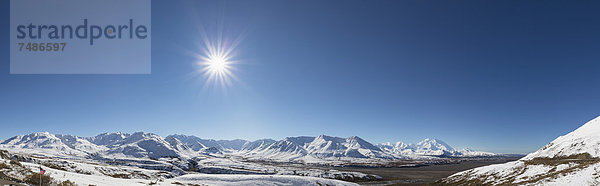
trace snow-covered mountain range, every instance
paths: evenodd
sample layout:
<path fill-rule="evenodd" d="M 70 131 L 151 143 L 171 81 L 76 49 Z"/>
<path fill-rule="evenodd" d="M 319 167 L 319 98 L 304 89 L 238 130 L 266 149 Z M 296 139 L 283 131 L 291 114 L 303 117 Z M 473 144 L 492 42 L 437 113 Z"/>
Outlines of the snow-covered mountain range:
<path fill-rule="evenodd" d="M 207 174 L 245 175 L 237 178 L 248 177 L 242 179 L 266 179 L 270 183 L 280 179 L 290 180 L 300 183 L 321 183 L 337 185 L 354 185 L 350 183 L 327 179 L 350 180 L 356 181 L 361 180 L 371 181 L 383 179 L 379 176 L 357 172 L 335 170 L 327 166 L 312 166 L 316 164 L 337 166 L 356 164 L 374 166 L 398 166 L 397 162 L 403 162 L 409 166 L 429 162 L 443 162 L 448 157 L 483 156 L 491 157 L 495 154 L 480 152 L 470 154 L 456 149 L 439 140 L 428 139 L 413 145 L 399 142 L 394 146 L 389 143 L 375 145 L 357 136 L 345 138 L 322 135 L 315 137 L 304 136 L 296 137 L 288 137 L 281 140 L 264 139 L 252 141 L 242 140 L 215 140 L 183 135 L 171 135 L 164 137 L 150 133 L 138 132 L 130 134 L 117 132 L 100 134 L 92 137 L 82 137 L 70 135 L 52 134 L 48 132 L 41 132 L 15 136 L 0 142 L 0 164 L 9 169 L 0 169 L 0 173 L 22 182 L 41 166 L 57 180 L 72 180 L 85 185 L 111 180 L 115 183 L 107 185 L 133 185 L 131 179 L 136 179 L 135 184 L 140 183 L 144 184 L 152 180 L 171 180 L 167 183 L 183 182 L 190 183 L 205 183 L 207 179 L 228 180 L 228 176 L 215 176 Z M 296 166 L 289 166 L 288 162 L 300 163 Z M 188 177 L 194 177 L 194 180 L 180 180 Z M 406 163 L 409 158 L 417 160 Z M 10 162 L 17 159 L 20 164 Z M 272 176 L 260 177 L 265 174 Z M 122 180 L 114 178 L 129 178 Z"/>
<path fill-rule="evenodd" d="M 238 154 L 254 159 L 267 159 L 279 161 L 292 161 L 299 160 L 304 161 L 313 158 L 322 159 L 335 158 L 393 158 L 393 156 L 385 153 L 378 147 L 356 136 L 344 138 L 321 135 L 316 137 L 309 137 L 305 136 L 297 137 L 288 137 L 278 141 L 266 141 L 256 148 L 245 148 Z"/>
<path fill-rule="evenodd" d="M 457 173 L 447 178 L 440 181 L 440 184 L 488 185 L 600 185 L 600 117 L 597 117 L 575 130 L 563 136 L 560 136 L 537 151 L 529 154 L 517 161 L 481 167 Z"/>
<path fill-rule="evenodd" d="M 68 135 L 57 135 L 45 132 L 14 136 L 1 142 L 0 148 L 5 149 L 17 150 L 40 154 L 48 153 L 57 155 L 102 158 L 148 158 L 152 159 L 169 158 L 190 159 L 200 155 L 221 154 L 233 155 L 251 159 L 282 161 L 292 161 L 309 162 L 316 159 L 321 160 L 346 158 L 355 159 L 408 159 L 429 158 L 433 156 L 458 157 L 473 156 L 495 156 L 491 153 L 472 151 L 467 149 L 457 150 L 440 140 L 434 139 L 426 139 L 416 144 L 407 144 L 400 142 L 394 144 L 386 143 L 375 145 L 356 136 L 344 138 L 322 135 L 315 137 L 302 136 L 298 137 L 288 137 L 278 141 L 270 139 L 265 139 L 253 141 L 241 140 L 222 140 L 202 139 L 194 136 L 178 135 L 171 135 L 163 137 L 150 133 L 137 132 L 132 134 L 120 133 L 105 133 L 92 137 L 83 137 Z"/>
<path fill-rule="evenodd" d="M 402 142 L 390 143 L 383 143 L 378 145 L 382 150 L 391 154 L 397 155 L 412 156 L 418 155 L 425 156 L 446 156 L 450 157 L 455 156 L 463 157 L 484 156 L 493 156 L 496 154 L 487 152 L 475 151 L 468 149 L 462 149 L 458 150 L 451 147 L 451 146 L 440 140 L 428 138 L 416 144 L 407 144 Z"/>

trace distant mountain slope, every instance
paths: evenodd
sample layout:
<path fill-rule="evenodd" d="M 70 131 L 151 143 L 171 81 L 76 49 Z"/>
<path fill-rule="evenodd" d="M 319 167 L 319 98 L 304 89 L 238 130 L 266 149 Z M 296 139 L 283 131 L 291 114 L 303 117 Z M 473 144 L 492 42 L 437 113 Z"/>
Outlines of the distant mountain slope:
<path fill-rule="evenodd" d="M 260 140 L 249 145 L 245 146 L 244 151 L 241 152 L 240 155 L 254 159 L 263 159 L 285 161 L 289 161 L 306 156 L 308 152 L 304 148 L 305 141 L 302 141 L 303 137 L 287 137 L 282 140 L 278 141 L 264 140 Z"/>
<path fill-rule="evenodd" d="M 168 143 L 163 137 L 150 133 L 137 132 L 130 135 L 122 135 L 124 138 L 117 137 L 118 140 L 112 140 L 107 144 L 108 150 L 104 152 L 104 156 L 117 157 L 127 157 L 144 158 L 144 157 L 156 159 L 164 157 L 176 157 L 189 158 L 195 154 L 188 154 L 193 151 L 187 151 L 188 147 L 182 144 L 181 142 L 172 140 Z M 110 136 L 119 136 L 112 134 L 107 134 Z"/>
<path fill-rule="evenodd" d="M 306 148 L 309 153 L 317 157 L 341 157 L 364 158 L 390 158 L 390 156 L 384 153 L 381 149 L 362 139 L 356 136 L 354 136 L 347 138 L 341 138 L 322 135 L 315 138 Z"/>
<path fill-rule="evenodd" d="M 54 135 L 48 132 L 40 132 L 26 135 L 20 135 L 7 139 L 0 143 L 0 147 L 7 149 L 21 149 L 25 151 L 31 150 L 38 149 L 40 153 L 47 153 L 47 152 L 66 155 L 82 156 L 86 156 L 90 153 L 94 153 L 108 149 L 105 147 L 99 146 L 92 143 L 83 138 L 67 135 Z"/>
<path fill-rule="evenodd" d="M 477 168 L 457 173 L 438 182 L 442 184 L 498 185 L 600 185 L 600 117 L 597 117 L 567 135 L 561 136 L 557 138 L 537 151 L 528 155 L 517 161 Z"/>
<path fill-rule="evenodd" d="M 261 146 L 253 148 L 243 154 L 243 155 L 257 159 L 266 159 L 280 161 L 292 161 L 310 156 L 312 158 L 321 158 L 321 159 L 346 157 L 347 158 L 392 158 L 392 156 L 384 153 L 381 149 L 362 139 L 355 136 L 347 138 L 343 138 L 321 135 L 317 137 L 308 137 L 304 136 L 300 137 L 288 137 L 282 140 L 268 144 L 261 143 Z"/>
<path fill-rule="evenodd" d="M 100 134 L 94 137 L 87 138 L 88 141 L 97 145 L 106 146 L 110 146 L 121 142 L 130 135 L 118 132 L 114 133 L 106 133 Z"/>
<path fill-rule="evenodd" d="M 449 156 L 462 157 L 485 156 L 494 156 L 494 153 L 475 151 L 469 149 L 465 149 L 457 150 L 452 147 L 441 140 L 428 138 L 421 141 L 416 144 L 408 144 L 401 142 L 396 142 L 395 144 L 389 143 L 383 143 L 378 145 L 381 149 L 387 153 L 397 156 L 412 156 L 416 155 L 429 156 Z"/>
<path fill-rule="evenodd" d="M 233 140 L 224 140 L 202 139 L 195 136 L 179 135 L 170 135 L 166 137 L 176 138 L 177 139 L 194 150 L 198 151 L 204 148 L 208 148 L 213 147 L 219 150 L 224 151 L 237 151 L 241 150 L 248 141 L 239 139 Z"/>
<path fill-rule="evenodd" d="M 57 138 L 61 139 L 61 142 L 73 149 L 74 149 L 87 153 L 96 153 L 104 151 L 108 149 L 109 148 L 99 145 L 95 144 L 84 138 L 76 136 L 68 135 L 62 135 L 59 134 L 55 135 Z"/>
<path fill-rule="evenodd" d="M 276 142 L 278 142 L 277 141 L 270 139 L 261 139 L 255 141 L 249 142 L 243 145 L 241 150 L 240 151 L 244 152 L 259 151 L 270 146 L 272 144 Z"/>

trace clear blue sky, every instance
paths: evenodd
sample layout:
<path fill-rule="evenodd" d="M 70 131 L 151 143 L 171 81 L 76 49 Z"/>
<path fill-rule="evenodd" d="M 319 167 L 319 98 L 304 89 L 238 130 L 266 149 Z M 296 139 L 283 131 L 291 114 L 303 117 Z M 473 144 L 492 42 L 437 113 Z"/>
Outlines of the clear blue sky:
<path fill-rule="evenodd" d="M 152 1 L 152 75 L 9 75 L 9 1 L 1 1 L 0 22 L 1 43 L 0 90 L 0 138 L 41 131 L 88 136 L 104 132 L 126 132 L 143 131 L 165 135 L 177 133 L 217 139 L 252 139 L 323 134 L 345 137 L 355 135 L 375 143 L 390 141 L 416 142 L 427 137 L 436 137 L 456 147 L 465 147 L 494 152 L 521 153 L 534 151 L 560 135 L 564 135 L 600 114 L 600 4 L 592 1 L 306 1 Z M 196 60 L 185 51 L 200 51 L 200 25 L 212 32 L 219 21 L 223 23 L 225 37 L 245 36 L 236 52 L 241 64 L 236 65 L 238 81 L 224 91 L 203 89 L 204 80 L 194 75 Z"/>

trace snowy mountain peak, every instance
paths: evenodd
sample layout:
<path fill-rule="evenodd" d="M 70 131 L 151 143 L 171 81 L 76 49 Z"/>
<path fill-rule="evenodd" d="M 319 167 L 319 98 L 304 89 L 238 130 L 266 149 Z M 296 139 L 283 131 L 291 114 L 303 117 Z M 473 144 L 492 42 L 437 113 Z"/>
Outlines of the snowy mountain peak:
<path fill-rule="evenodd" d="M 36 136 L 52 136 L 52 134 L 51 133 L 46 131 L 47 132 L 42 132 L 32 133 Z"/>
<path fill-rule="evenodd" d="M 444 142 L 438 139 L 428 138 L 427 138 L 422 141 L 416 144 L 415 147 L 416 149 L 431 150 L 435 151 L 439 150 L 450 151 L 454 151 L 454 149 L 450 146 Z"/>
<path fill-rule="evenodd" d="M 315 140 L 330 141 L 336 141 L 336 140 L 338 141 L 342 139 L 343 138 L 329 136 L 325 135 L 320 135 L 316 137 Z"/>
<path fill-rule="evenodd" d="M 22 149 L 28 151 L 36 149 L 40 149 L 40 152 L 47 153 L 56 153 L 63 154 L 84 156 L 90 153 L 94 153 L 105 149 L 96 145 L 95 145 L 84 139 L 79 137 L 68 135 L 54 135 L 48 132 L 40 132 L 24 135 L 18 135 L 3 141 L 0 145 L 5 148 Z"/>
<path fill-rule="evenodd" d="M 596 117 L 575 130 L 563 136 L 557 138 L 537 151 L 526 156 L 522 160 L 529 160 L 538 157 L 547 157 L 551 158 L 556 157 L 564 157 L 574 155 L 583 154 L 587 153 L 593 157 L 600 157 L 600 151 L 598 147 L 600 146 L 600 117 Z"/>
<path fill-rule="evenodd" d="M 404 148 L 408 147 L 408 144 L 407 144 L 403 142 L 399 141 L 400 142 L 397 142 L 393 145 L 396 147 Z"/>
<path fill-rule="evenodd" d="M 596 136 L 600 135 L 600 116 L 597 117 L 589 121 L 577 129 L 570 133 L 565 136 L 566 137 L 581 137 Z"/>
<path fill-rule="evenodd" d="M 396 155 L 408 155 L 439 156 L 453 156 L 464 157 L 487 156 L 493 156 L 496 154 L 486 152 L 474 151 L 469 149 L 465 149 L 459 150 L 453 148 L 441 140 L 432 138 L 427 138 L 415 144 L 407 144 L 403 142 L 397 142 L 393 144 L 389 142 L 377 145 L 385 152 Z"/>
<path fill-rule="evenodd" d="M 292 143 L 296 144 L 303 147 L 307 145 L 316 139 L 315 138 L 315 137 L 304 136 L 300 136 L 298 137 L 287 137 L 282 140 L 283 141 L 288 141 Z"/>
<path fill-rule="evenodd" d="M 441 185 L 458 185 L 467 183 L 470 185 L 599 185 L 600 179 L 598 175 L 600 166 L 600 124 L 600 117 L 596 117 L 575 130 L 563 136 L 560 136 L 537 151 L 529 154 L 517 161 L 480 167 L 457 173 L 438 182 Z M 465 150 L 465 153 L 472 153 L 472 151 Z"/>
<path fill-rule="evenodd" d="M 88 140 L 95 144 L 100 145 L 112 145 L 120 142 L 126 138 L 130 134 L 125 134 L 120 132 L 116 132 L 114 133 L 103 133 L 93 137 L 88 138 Z"/>
<path fill-rule="evenodd" d="M 60 141 L 61 140 L 54 135 L 47 132 L 36 132 L 38 133 L 34 133 L 26 135 L 21 135 L 15 136 L 6 140 L 2 142 L 2 144 L 9 145 L 23 145 L 28 146 L 47 147 L 51 145 L 57 145 Z"/>
<path fill-rule="evenodd" d="M 195 136 L 179 135 L 170 135 L 166 137 L 176 138 L 177 139 L 195 151 L 201 150 L 201 149 L 214 147 L 220 151 L 236 151 L 241 150 L 248 141 L 239 139 L 231 140 L 224 140 L 202 139 Z M 210 152 L 214 151 L 212 148 Z"/>
<path fill-rule="evenodd" d="M 242 148 L 241 150 L 244 151 L 254 151 L 264 149 L 276 142 L 275 140 L 269 139 L 261 139 L 254 141 L 245 143 Z"/>
<path fill-rule="evenodd" d="M 356 136 L 353 136 L 346 139 L 346 143 L 348 143 L 348 147 L 357 149 L 362 148 L 377 151 L 381 151 L 381 149 L 370 143 L 361 138 Z"/>
<path fill-rule="evenodd" d="M 193 150 L 198 151 L 202 149 L 207 148 L 207 145 L 204 145 L 202 142 L 203 140 L 195 136 L 191 136 L 175 134 L 176 135 L 170 135 L 166 137 L 169 138 L 174 138 L 180 141 L 185 144 Z"/>

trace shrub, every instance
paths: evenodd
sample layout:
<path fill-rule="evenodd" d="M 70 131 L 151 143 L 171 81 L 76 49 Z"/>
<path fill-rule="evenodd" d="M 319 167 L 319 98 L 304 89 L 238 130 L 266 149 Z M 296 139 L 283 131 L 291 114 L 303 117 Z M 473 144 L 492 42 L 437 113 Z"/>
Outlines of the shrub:
<path fill-rule="evenodd" d="M 57 186 L 75 186 L 78 184 L 74 184 L 76 183 L 69 181 L 71 180 L 68 180 L 64 181 L 58 184 Z"/>
<path fill-rule="evenodd" d="M 0 163 L 0 169 L 10 169 L 10 166 L 4 163 Z"/>
<path fill-rule="evenodd" d="M 46 162 L 48 163 L 43 163 L 44 166 L 54 169 L 65 171 L 68 171 L 63 167 L 53 163 L 50 163 Z"/>
<path fill-rule="evenodd" d="M 26 177 L 24 181 L 29 184 L 34 185 L 40 185 L 40 174 L 38 173 L 33 173 L 30 175 L 26 176 Z M 46 175 L 41 175 L 41 180 L 43 185 L 49 185 L 53 180 L 50 176 Z"/>
<path fill-rule="evenodd" d="M 10 164 L 14 165 L 23 166 L 20 164 L 21 163 L 15 160 L 11 160 L 10 163 Z"/>
<path fill-rule="evenodd" d="M 0 158 L 5 159 L 10 159 L 10 155 L 8 151 L 6 150 L 0 150 Z"/>
<path fill-rule="evenodd" d="M 129 179 L 131 178 L 129 174 L 114 174 L 109 176 L 112 176 L 110 177 L 125 179 Z"/>
<path fill-rule="evenodd" d="M 597 162 L 600 161 L 600 159 L 596 158 L 594 158 L 588 153 L 579 153 L 581 154 L 576 154 L 568 156 L 556 156 L 551 158 L 547 157 L 537 157 L 530 160 L 528 160 L 524 161 L 525 165 L 539 165 L 556 166 L 562 164 L 574 163 L 585 164 L 592 164 Z"/>

